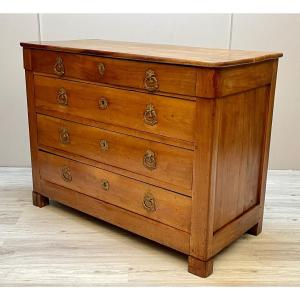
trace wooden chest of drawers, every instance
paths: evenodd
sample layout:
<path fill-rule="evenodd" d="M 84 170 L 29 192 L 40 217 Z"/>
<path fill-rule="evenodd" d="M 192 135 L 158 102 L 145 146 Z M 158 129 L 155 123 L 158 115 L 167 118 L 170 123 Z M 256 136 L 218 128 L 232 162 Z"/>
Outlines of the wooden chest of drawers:
<path fill-rule="evenodd" d="M 44 207 L 50 198 L 182 252 L 188 255 L 188 271 L 205 278 L 212 272 L 213 257 L 224 248 L 245 233 L 260 234 L 262 224 L 273 106 L 278 58 L 283 54 L 256 52 L 217 50 L 185 47 L 117 42 L 97 40 L 33 43 L 22 43 L 26 76 L 33 182 L 33 205 Z"/>

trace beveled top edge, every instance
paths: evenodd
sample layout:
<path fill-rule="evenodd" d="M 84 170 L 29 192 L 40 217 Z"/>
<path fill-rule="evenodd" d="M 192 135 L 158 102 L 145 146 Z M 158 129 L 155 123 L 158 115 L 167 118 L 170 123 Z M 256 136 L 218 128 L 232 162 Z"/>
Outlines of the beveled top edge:
<path fill-rule="evenodd" d="M 173 64 L 196 66 L 214 68 L 248 64 L 279 58 L 283 55 L 282 53 L 238 50 L 214 49 L 196 47 L 180 46 L 161 44 L 154 44 L 130 42 L 126 42 L 92 39 L 86 40 L 53 41 L 35 42 L 22 42 L 20 46 L 27 48 L 67 52 L 81 54 L 107 57 L 142 61 L 146 61 Z"/>

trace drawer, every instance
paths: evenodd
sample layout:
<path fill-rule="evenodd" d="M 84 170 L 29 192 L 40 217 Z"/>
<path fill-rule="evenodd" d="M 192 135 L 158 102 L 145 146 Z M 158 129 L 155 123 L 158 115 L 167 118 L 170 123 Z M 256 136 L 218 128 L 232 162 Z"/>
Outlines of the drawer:
<path fill-rule="evenodd" d="M 78 155 L 100 162 L 124 169 L 180 187 L 186 190 L 191 190 L 193 165 L 193 151 L 184 149 L 126 135 L 68 121 L 38 114 L 37 118 L 38 132 L 38 142 L 40 146 L 45 146 L 54 148 Z"/>
<path fill-rule="evenodd" d="M 57 79 L 43 76 L 35 76 L 34 80 L 35 90 L 35 101 L 37 109 L 47 110 L 53 113 L 64 114 L 71 116 L 79 117 L 105 123 L 126 127 L 159 135 L 192 142 L 195 117 L 195 102 L 148 94 L 82 83 L 77 83 L 73 81 Z"/>
<path fill-rule="evenodd" d="M 182 230 L 188 232 L 190 231 L 191 203 L 191 198 L 153 186 L 110 172 L 45 152 L 39 151 L 38 157 L 40 166 L 40 173 L 41 179 L 73 190 L 96 198 L 133 212 Z"/>
<path fill-rule="evenodd" d="M 31 58 L 33 71 L 42 73 L 51 74 L 59 77 L 74 78 L 86 81 L 101 83 L 138 89 L 149 92 L 161 92 L 185 95 L 191 96 L 195 96 L 196 82 L 196 70 L 194 67 L 182 66 L 177 66 L 165 64 L 142 62 L 133 61 L 121 59 L 116 59 L 74 54 L 51 51 L 33 50 Z"/>

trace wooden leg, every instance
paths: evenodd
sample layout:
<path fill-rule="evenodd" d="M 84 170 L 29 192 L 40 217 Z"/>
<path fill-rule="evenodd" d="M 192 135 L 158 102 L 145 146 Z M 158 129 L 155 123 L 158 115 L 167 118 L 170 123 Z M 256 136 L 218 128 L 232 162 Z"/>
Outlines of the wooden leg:
<path fill-rule="evenodd" d="M 208 277 L 213 271 L 213 259 L 206 261 L 198 260 L 200 259 L 190 256 L 188 258 L 188 271 L 193 274 L 201 277 L 204 278 Z"/>
<path fill-rule="evenodd" d="M 261 221 L 255 225 L 247 231 L 248 234 L 256 236 L 260 234 L 262 231 L 262 221 Z"/>
<path fill-rule="evenodd" d="M 38 193 L 33 191 L 32 193 L 33 205 L 36 206 L 40 207 L 40 208 L 45 206 L 49 204 L 49 199 L 46 197 Z"/>

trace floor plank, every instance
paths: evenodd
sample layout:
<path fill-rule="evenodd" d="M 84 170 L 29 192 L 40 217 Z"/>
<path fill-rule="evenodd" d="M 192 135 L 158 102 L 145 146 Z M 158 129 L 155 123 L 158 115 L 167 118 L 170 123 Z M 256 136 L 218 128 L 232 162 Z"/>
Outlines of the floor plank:
<path fill-rule="evenodd" d="M 0 286 L 300 286 L 300 171 L 269 171 L 268 178 L 264 225 L 262 234 L 257 237 L 245 235 L 216 256 L 213 275 L 206 279 L 199 278 L 187 272 L 187 257 L 179 253 L 74 210 L 53 201 L 42 209 L 32 206 L 31 193 L 32 186 L 30 168 L 0 168 Z"/>

